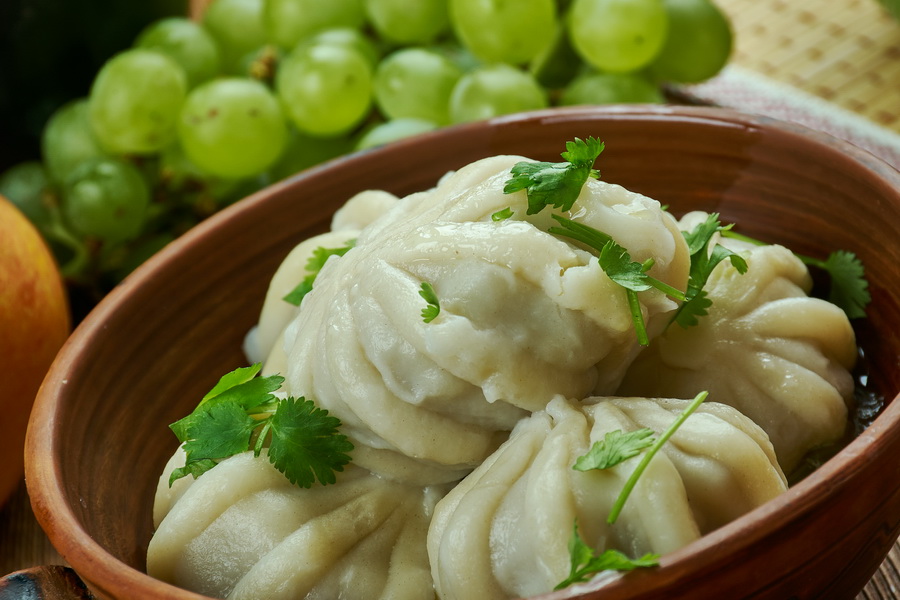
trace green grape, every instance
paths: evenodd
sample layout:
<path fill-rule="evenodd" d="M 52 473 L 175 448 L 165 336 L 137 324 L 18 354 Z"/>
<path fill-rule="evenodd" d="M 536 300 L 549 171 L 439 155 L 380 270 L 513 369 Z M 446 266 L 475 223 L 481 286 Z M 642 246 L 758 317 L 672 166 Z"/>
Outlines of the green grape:
<path fill-rule="evenodd" d="M 216 177 L 198 166 L 187 157 L 180 143 L 176 142 L 164 149 L 160 154 L 158 167 L 159 177 L 159 188 L 174 195 L 180 204 L 203 202 L 202 198 L 210 198 L 208 204 L 217 204 L 217 200 L 231 193 L 238 185 L 239 180 Z M 208 214 L 214 211 L 205 209 L 201 212 Z"/>
<path fill-rule="evenodd" d="M 365 0 L 365 9 L 372 24 L 379 36 L 390 42 L 407 45 L 429 43 L 449 27 L 448 0 L 417 0 L 413 2 L 406 0 Z"/>
<path fill-rule="evenodd" d="M 449 0 L 450 16 L 453 29 L 460 40 L 471 52 L 485 62 L 503 62 L 513 64 L 523 64 L 529 62 L 552 42 L 557 20 L 555 0 L 520 0 L 503 2 L 495 0 Z"/>
<path fill-rule="evenodd" d="M 546 107 L 548 103 L 545 92 L 531 75 L 513 67 L 502 63 L 480 67 L 464 75 L 458 82 L 451 95 L 450 104 L 451 122 L 456 123 L 485 119 L 507 114 Z"/>
<path fill-rule="evenodd" d="M 660 53 L 650 66 L 649 71 L 651 75 L 659 80 L 683 83 L 696 83 L 710 78 L 719 72 L 726 64 L 730 56 L 732 45 L 732 32 L 728 19 L 717 6 L 708 0 L 663 0 L 669 23 L 668 35 Z"/>
<path fill-rule="evenodd" d="M 449 122 L 449 100 L 451 92 L 462 74 L 461 70 L 447 58 L 435 52 L 421 48 L 404 48 L 389 55 L 377 67 L 374 80 L 374 90 L 376 102 L 381 110 L 389 119 L 414 118 L 432 122 L 442 125 Z"/>
<path fill-rule="evenodd" d="M 585 61 L 599 70 L 610 72 L 633 72 L 646 66 L 657 56 L 665 41 L 668 21 L 662 0 L 574 0 L 568 15 L 568 26 L 571 40 L 575 48 Z"/>
<path fill-rule="evenodd" d="M 366 20 L 362 0 L 264 0 L 263 21 L 266 33 L 270 41 L 286 49 L 292 49 L 303 39 L 322 30 L 336 28 L 360 28 Z"/>
<path fill-rule="evenodd" d="M 353 150 L 353 144 L 349 136 L 341 136 L 330 138 L 317 138 L 298 132 L 292 128 L 288 143 L 281 157 L 269 172 L 274 181 L 282 180 L 306 169 L 342 155 L 346 154 Z"/>
<path fill-rule="evenodd" d="M 361 136 L 355 146 L 356 151 L 377 147 L 405 138 L 436 130 L 438 125 L 433 122 L 412 118 L 398 118 L 376 125 Z"/>
<path fill-rule="evenodd" d="M 241 62 L 244 57 L 267 43 L 267 39 L 263 25 L 263 0 L 215 0 L 209 4 L 203 15 L 202 25 L 215 39 L 220 55 L 221 70 L 228 74 L 237 74 L 241 66 Z"/>
<path fill-rule="evenodd" d="M 135 166 L 118 158 L 100 158 L 87 161 L 74 170 L 67 179 L 64 186 L 62 207 L 64 216 L 74 232 L 82 236 L 113 243 L 126 241 L 139 235 L 145 223 L 150 197 L 148 186 Z"/>
<path fill-rule="evenodd" d="M 38 161 L 26 161 L 12 166 L 0 175 L 0 195 L 5 197 L 18 207 L 21 212 L 36 226 L 41 230 L 50 222 L 50 211 L 47 203 L 50 183 L 45 167 Z"/>
<path fill-rule="evenodd" d="M 257 81 L 233 77 L 213 80 L 195 88 L 184 103 L 178 123 L 178 137 L 186 156 L 199 167 L 214 175 L 225 178 L 241 178 L 259 174 L 275 162 L 283 150 L 287 135 L 287 126 L 283 112 L 277 100 L 267 87 Z"/>
<path fill-rule="evenodd" d="M 213 37 L 205 28 L 190 19 L 182 17 L 172 17 L 151 23 L 140 33 L 135 42 L 135 47 L 155 50 L 165 53 L 177 62 L 184 70 L 187 76 L 189 87 L 193 87 L 216 76 L 220 70 L 219 50 Z"/>
<path fill-rule="evenodd" d="M 106 154 L 95 137 L 90 124 L 88 99 L 77 99 L 62 106 L 53 113 L 44 128 L 41 140 L 41 151 L 48 174 L 56 183 L 62 183 L 76 166 L 85 160 L 105 156 Z"/>
<path fill-rule="evenodd" d="M 187 82 L 183 69 L 169 57 L 156 51 L 141 49 L 132 49 L 121 53 L 105 63 L 92 84 L 89 99 L 89 117 L 93 132 L 102 147 L 114 154 L 148 154 L 157 152 L 174 139 L 176 118 L 187 91 Z"/>
<path fill-rule="evenodd" d="M 291 120 L 300 131 L 314 136 L 327 137 L 344 134 L 358 125 L 368 115 L 372 101 L 372 73 L 367 59 L 351 47 L 332 44 L 320 44 L 309 46 L 300 45 L 283 60 L 276 76 L 276 86 L 277 92 Z"/>
<path fill-rule="evenodd" d="M 381 53 L 370 38 L 357 29 L 341 27 L 321 31 L 301 41 L 299 45 L 306 46 L 325 44 L 333 44 L 347 46 L 357 51 L 366 58 L 373 71 L 381 59 Z"/>
<path fill-rule="evenodd" d="M 589 73 L 578 76 L 563 92 L 560 101 L 561 105 L 581 105 L 627 103 L 662 103 L 664 99 L 660 89 L 655 85 L 640 75 L 629 73 Z"/>

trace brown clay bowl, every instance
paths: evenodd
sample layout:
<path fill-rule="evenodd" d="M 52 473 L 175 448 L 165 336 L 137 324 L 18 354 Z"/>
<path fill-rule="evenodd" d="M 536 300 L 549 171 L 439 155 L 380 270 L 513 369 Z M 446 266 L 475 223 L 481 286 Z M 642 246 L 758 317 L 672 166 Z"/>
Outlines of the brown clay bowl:
<path fill-rule="evenodd" d="M 578 597 L 599 599 L 748 598 L 852 598 L 875 572 L 900 530 L 900 315 L 900 174 L 881 161 L 845 143 L 791 125 L 715 109 L 666 107 L 616 107 L 551 110 L 451 128 L 332 162 L 279 183 L 218 214 L 163 250 L 108 296 L 70 337 L 44 382 L 31 420 L 27 445 L 27 483 L 37 517 L 58 550 L 96 593 L 108 598 L 201 598 L 144 575 L 145 550 L 151 535 L 151 508 L 158 475 L 176 444 L 166 425 L 188 413 L 222 373 L 246 363 L 241 352 L 242 337 L 257 318 L 269 279 L 282 258 L 298 241 L 327 229 L 333 210 L 358 190 L 380 187 L 401 195 L 430 186 L 448 170 L 488 155 L 513 152 L 544 160 L 557 160 L 565 140 L 593 135 L 605 140 L 608 148 L 597 164 L 604 178 L 654 197 L 678 213 L 693 209 L 721 212 L 724 221 L 739 223 L 742 232 L 818 257 L 838 247 L 856 252 L 866 265 L 873 298 L 867 321 L 858 328 L 872 384 L 888 403 L 872 425 L 825 465 L 784 494 L 741 519 L 662 559 L 660 568 L 634 572 Z"/>

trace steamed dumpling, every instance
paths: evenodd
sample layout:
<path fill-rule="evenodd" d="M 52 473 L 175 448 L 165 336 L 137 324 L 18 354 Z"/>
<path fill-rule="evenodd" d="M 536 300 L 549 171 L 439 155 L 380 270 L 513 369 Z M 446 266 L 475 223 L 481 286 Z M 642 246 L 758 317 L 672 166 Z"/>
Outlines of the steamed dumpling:
<path fill-rule="evenodd" d="M 427 529 L 433 507 L 446 490 L 442 488 L 422 488 L 384 480 L 354 465 L 338 475 L 337 484 L 303 489 L 292 484 L 265 459 L 255 458 L 251 452 L 230 457 L 195 481 L 191 476 L 177 481 L 171 490 L 168 486 L 168 474 L 185 459 L 180 449 L 161 476 L 155 507 L 156 531 L 148 548 L 147 571 L 152 576 L 193 591 L 215 597 L 233 599 L 286 599 L 343 598 L 349 600 L 390 599 L 433 600 L 434 594 L 425 547 Z"/>
<path fill-rule="evenodd" d="M 650 462 L 613 526 L 605 522 L 618 494 L 641 458 L 635 457 L 609 469 L 582 472 L 571 469 L 577 457 L 586 453 L 594 442 L 613 430 L 631 431 L 646 427 L 658 433 L 666 429 L 690 401 L 634 398 L 588 399 L 585 405 L 556 398 L 543 410 L 520 422 L 504 445 L 437 504 L 428 535 L 428 551 L 436 589 L 441 600 L 479 598 L 487 600 L 529 596 L 548 592 L 568 576 L 570 560 L 568 545 L 576 518 L 580 537 L 600 552 L 611 547 L 633 557 L 673 551 L 771 499 L 787 489 L 785 479 L 764 432 L 737 411 L 725 405 L 707 402 L 691 415 Z"/>
<path fill-rule="evenodd" d="M 784 471 L 790 472 L 810 449 L 840 440 L 847 426 L 847 404 L 854 390 L 850 371 L 856 359 L 855 334 L 843 310 L 826 301 L 806 296 L 812 284 L 806 267 L 788 250 L 778 245 L 755 247 L 725 238 L 719 242 L 744 255 L 750 269 L 742 276 L 725 261 L 714 270 L 706 288 L 713 305 L 697 326 L 687 329 L 674 325 L 652 342 L 629 369 L 619 392 L 624 395 L 689 397 L 705 389 L 718 401 L 732 405 L 760 425 L 769 435 Z M 690 214 L 685 217 L 685 228 L 706 215 Z"/>
<path fill-rule="evenodd" d="M 444 178 L 434 189 L 408 196 L 359 233 L 355 247 L 339 259 L 328 262 L 284 335 L 287 387 L 291 394 L 308 396 L 342 420 L 344 431 L 359 449 L 354 461 L 374 453 L 387 460 L 392 453 L 418 462 L 432 471 L 434 482 L 457 480 L 487 457 L 520 419 L 541 408 L 556 394 L 574 397 L 613 392 L 639 348 L 624 290 L 607 277 L 591 253 L 546 231 L 554 223 L 547 214 L 525 216 L 525 193 L 503 194 L 511 166 L 525 158 L 505 155 L 476 162 Z M 655 259 L 652 275 L 684 290 L 689 262 L 686 245 L 675 221 L 653 200 L 611 184 L 589 180 L 568 216 L 612 235 L 638 261 Z M 659 331 L 676 305 L 658 291 L 641 292 L 640 302 L 651 331 Z M 420 315 L 426 304 L 418 292 L 423 281 L 432 284 L 440 300 L 441 314 L 429 324 Z M 497 223 L 490 216 L 509 206 L 515 215 Z M 362 461 L 363 466 L 382 472 L 382 466 Z"/>

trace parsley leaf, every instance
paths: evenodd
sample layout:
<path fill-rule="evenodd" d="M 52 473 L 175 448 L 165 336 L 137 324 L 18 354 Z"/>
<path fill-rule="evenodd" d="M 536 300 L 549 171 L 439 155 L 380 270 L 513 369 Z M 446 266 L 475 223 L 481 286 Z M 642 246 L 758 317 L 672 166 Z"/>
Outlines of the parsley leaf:
<path fill-rule="evenodd" d="M 831 285 L 828 300 L 843 310 L 850 319 L 866 317 L 865 309 L 871 300 L 868 281 L 865 277 L 865 270 L 861 261 L 854 253 L 844 250 L 838 250 L 833 252 L 824 260 L 795 253 L 793 254 L 806 265 L 819 268 L 828 273 Z M 722 235 L 757 245 L 766 245 L 765 243 L 745 235 L 726 230 Z"/>
<path fill-rule="evenodd" d="M 602 141 L 589 136 L 586 141 L 576 138 L 572 141 L 566 143 L 566 151 L 560 154 L 566 162 L 519 162 L 510 169 L 513 177 L 506 181 L 503 193 L 511 193 L 522 190 L 526 191 L 528 202 L 527 215 L 536 214 L 549 205 L 567 212 L 571 209 L 587 179 L 599 177 L 599 172 L 593 168 L 594 162 L 605 147 Z"/>
<path fill-rule="evenodd" d="M 308 489 L 317 479 L 323 484 L 335 483 L 335 472 L 343 471 L 343 466 L 350 462 L 349 452 L 354 448 L 352 444 L 345 436 L 337 434 L 340 420 L 329 415 L 328 411 L 319 408 L 312 402 L 303 398 L 296 399 L 289 397 L 279 403 L 278 407 L 271 419 L 272 438 L 268 454 L 270 462 L 294 484 Z"/>
<path fill-rule="evenodd" d="M 659 554 L 648 554 L 633 560 L 617 550 L 609 549 L 598 556 L 592 547 L 586 544 L 579 534 L 576 521 L 573 528 L 573 533 L 568 545 L 570 554 L 570 572 L 568 577 L 557 585 L 554 589 L 559 590 L 574 584 L 588 581 L 592 575 L 605 571 L 628 571 L 640 568 L 658 566 Z"/>
<path fill-rule="evenodd" d="M 320 246 L 314 249 L 313 253 L 308 260 L 305 268 L 308 274 L 293 290 L 283 297 L 283 300 L 298 307 L 304 296 L 311 291 L 316 278 L 329 257 L 334 256 L 342 256 L 354 247 L 356 239 L 347 241 L 345 246 L 337 248 L 327 248 Z"/>
<path fill-rule="evenodd" d="M 604 469 L 609 468 L 637 455 L 644 449 L 651 446 L 655 442 L 653 429 L 643 428 L 626 433 L 621 430 L 610 431 L 606 433 L 603 440 L 599 440 L 594 443 L 588 453 L 576 459 L 573 469 L 583 471 L 594 469 Z"/>
<path fill-rule="evenodd" d="M 253 449 L 257 457 L 268 440 L 270 462 L 294 484 L 309 488 L 318 479 L 322 484 L 335 483 L 335 476 L 350 460 L 348 454 L 353 448 L 352 443 L 338 431 L 340 421 L 304 398 L 279 400 L 271 393 L 280 388 L 284 378 L 279 376 L 256 377 L 262 365 L 256 364 L 250 367 L 240 368 L 222 377 L 191 414 L 169 426 L 184 445 L 186 459 L 185 466 L 174 470 L 169 479 L 169 486 L 182 477 L 192 475 L 196 478 L 216 466 L 218 460 Z M 251 448 L 255 433 L 256 441 Z"/>
<path fill-rule="evenodd" d="M 422 282 L 419 294 L 427 303 L 429 305 L 421 311 L 422 320 L 426 323 L 430 323 L 440 314 L 440 305 L 439 300 L 435 291 L 430 283 Z"/>
<path fill-rule="evenodd" d="M 671 322 L 677 323 L 684 329 L 698 324 L 698 317 L 707 315 L 712 302 L 703 289 L 715 267 L 727 258 L 740 274 L 746 273 L 748 266 L 744 258 L 721 245 L 715 244 L 710 252 L 709 246 L 716 233 L 727 231 L 732 226 L 721 226 L 718 213 L 711 213 L 704 222 L 698 224 L 691 232 L 682 232 L 689 249 L 691 259 L 688 284 L 684 300 L 675 313 Z"/>

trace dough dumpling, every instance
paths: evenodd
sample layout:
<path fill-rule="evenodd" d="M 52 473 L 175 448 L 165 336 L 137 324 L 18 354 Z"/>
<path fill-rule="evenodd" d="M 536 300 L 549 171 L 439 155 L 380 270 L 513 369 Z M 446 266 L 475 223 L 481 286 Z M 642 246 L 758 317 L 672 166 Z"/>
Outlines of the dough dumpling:
<path fill-rule="evenodd" d="M 180 449 L 161 476 L 155 507 L 156 531 L 148 548 L 147 573 L 180 587 L 217 598 L 283 600 L 338 598 L 349 600 L 385 599 L 433 600 L 434 594 L 425 547 L 427 529 L 433 507 L 447 489 L 409 486 L 379 478 L 353 464 L 339 475 L 336 484 L 305 489 L 293 485 L 265 459 L 248 452 L 227 459 L 195 481 L 191 476 L 176 481 L 171 490 L 168 486 L 168 474 L 185 460 Z"/>
<path fill-rule="evenodd" d="M 806 267 L 788 249 L 776 245 L 756 247 L 725 238 L 719 242 L 747 258 L 748 272 L 742 276 L 725 260 L 717 266 L 705 287 L 712 302 L 708 315 L 700 318 L 697 326 L 685 329 L 673 324 L 641 354 L 629 369 L 618 393 L 624 395 L 690 397 L 705 389 L 716 401 L 732 405 L 760 425 L 770 437 L 784 471 L 791 472 L 809 450 L 841 439 L 848 424 L 847 405 L 853 394 L 852 368 L 856 358 L 855 334 L 844 311 L 829 302 L 807 296 L 812 281 Z M 683 219 L 685 229 L 706 215 L 691 213 Z"/>
<path fill-rule="evenodd" d="M 441 600 L 479 598 L 487 600 L 529 596 L 548 592 L 569 575 L 570 555 L 567 547 L 577 518 L 579 535 L 599 553 L 611 547 L 633 557 L 671 552 L 775 497 L 786 489 L 786 481 L 764 432 L 744 416 L 728 406 L 707 401 L 689 417 L 649 463 L 613 526 L 605 522 L 617 497 L 641 457 L 634 457 L 606 470 L 576 471 L 571 466 L 609 431 L 631 431 L 646 427 L 658 433 L 666 429 L 691 401 L 635 398 L 589 399 L 583 404 L 558 398 L 516 426 L 508 441 L 437 504 L 428 535 L 428 551 L 436 589 Z"/>
<path fill-rule="evenodd" d="M 582 397 L 613 392 L 639 348 L 624 290 L 608 278 L 591 252 L 546 231 L 555 223 L 546 212 L 526 217 L 526 193 L 503 194 L 512 166 L 525 158 L 505 155 L 475 162 L 442 179 L 434 189 L 408 196 L 359 233 L 355 247 L 339 259 L 328 262 L 284 335 L 287 391 L 310 398 L 342 420 L 343 430 L 358 448 L 353 461 L 382 473 L 381 467 L 366 461 L 366 454 L 399 455 L 431 468 L 434 482 L 456 481 L 488 456 L 521 418 L 544 407 L 553 396 Z M 675 287 L 685 289 L 689 256 L 676 222 L 655 201 L 604 182 L 589 179 L 568 217 L 610 234 L 638 261 L 655 260 L 651 274 Z M 651 333 L 660 330 L 677 305 L 655 289 L 638 295 Z M 425 324 L 421 314 L 426 305 L 419 292 L 424 281 L 432 284 L 440 301 L 440 315 Z M 496 222 L 490 216 L 510 206 L 514 217 Z"/>

